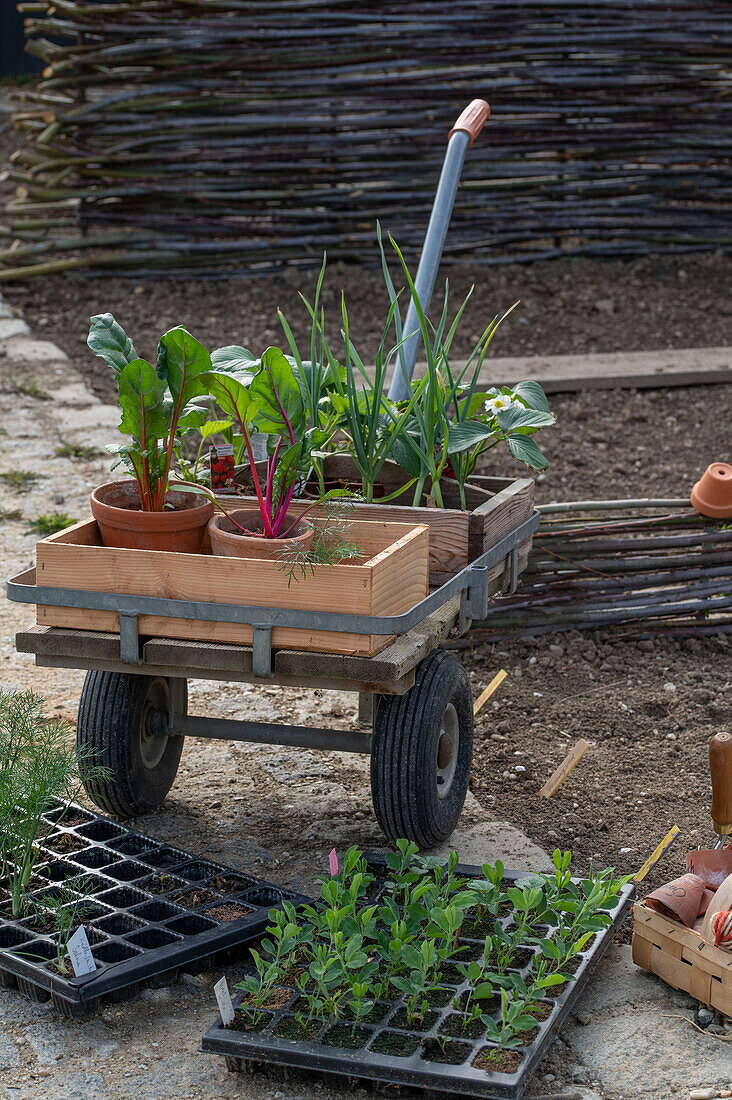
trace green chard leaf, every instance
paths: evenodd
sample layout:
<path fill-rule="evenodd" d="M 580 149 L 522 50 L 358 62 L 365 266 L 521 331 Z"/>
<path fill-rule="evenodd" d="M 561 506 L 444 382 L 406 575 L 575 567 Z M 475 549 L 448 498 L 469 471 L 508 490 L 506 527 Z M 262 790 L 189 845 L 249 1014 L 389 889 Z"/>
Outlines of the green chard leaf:
<path fill-rule="evenodd" d="M 87 343 L 94 354 L 102 358 L 112 369 L 117 379 L 125 366 L 136 359 L 137 355 L 133 343 L 111 313 L 104 313 L 90 318 L 90 326 Z"/>
<path fill-rule="evenodd" d="M 175 404 L 182 410 L 192 399 L 207 394 L 207 388 L 202 376 L 211 369 L 211 358 L 207 350 L 182 326 L 177 326 L 164 334 L 159 341 L 156 368 L 159 377 L 167 384 Z"/>

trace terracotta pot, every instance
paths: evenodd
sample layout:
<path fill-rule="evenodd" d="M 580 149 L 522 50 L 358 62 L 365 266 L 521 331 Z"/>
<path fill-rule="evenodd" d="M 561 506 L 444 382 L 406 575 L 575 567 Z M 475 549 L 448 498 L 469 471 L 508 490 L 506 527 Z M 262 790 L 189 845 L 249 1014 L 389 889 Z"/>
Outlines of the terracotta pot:
<path fill-rule="evenodd" d="M 707 887 L 713 890 L 717 890 L 728 876 L 732 874 L 732 849 L 728 848 L 693 850 L 688 853 L 686 859 L 687 871 L 697 875 L 703 879 Z"/>
<path fill-rule="evenodd" d="M 695 484 L 690 497 L 691 503 L 695 510 L 706 517 L 719 519 L 732 518 L 732 466 L 722 461 L 710 464 L 699 481 Z"/>
<path fill-rule="evenodd" d="M 268 539 L 254 534 L 250 536 L 239 532 L 227 515 L 217 514 L 209 522 L 208 529 L 213 554 L 219 556 L 270 559 L 283 547 L 294 542 L 303 550 L 307 550 L 314 538 L 314 528 L 306 521 L 301 521 L 286 538 Z M 238 524 L 250 531 L 261 531 L 263 527 L 259 512 L 252 510 L 236 510 L 229 513 Z M 286 517 L 284 527 L 285 531 L 294 518 Z"/>
<path fill-rule="evenodd" d="M 149 550 L 161 550 L 185 553 L 201 553 L 207 523 L 214 511 L 214 504 L 202 496 L 182 491 L 169 491 L 166 501 L 174 506 L 174 510 L 151 512 L 141 510 L 138 485 L 132 480 L 104 484 L 94 489 L 91 495 L 91 509 L 98 526 L 103 546 Z"/>
<path fill-rule="evenodd" d="M 681 877 L 655 890 L 643 899 L 643 904 L 665 915 L 679 920 L 689 927 L 693 926 L 698 915 L 705 890 L 705 884 L 700 877 L 692 873 L 687 873 Z"/>

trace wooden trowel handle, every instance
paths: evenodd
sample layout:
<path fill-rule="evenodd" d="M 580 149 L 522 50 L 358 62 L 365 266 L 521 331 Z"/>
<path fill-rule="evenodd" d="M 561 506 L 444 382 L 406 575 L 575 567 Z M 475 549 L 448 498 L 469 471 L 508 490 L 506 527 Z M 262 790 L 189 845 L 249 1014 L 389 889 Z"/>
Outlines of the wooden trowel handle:
<path fill-rule="evenodd" d="M 732 735 L 728 733 L 717 733 L 711 740 L 709 746 L 709 756 L 712 792 L 712 801 L 711 814 L 714 828 L 718 835 L 732 835 Z"/>

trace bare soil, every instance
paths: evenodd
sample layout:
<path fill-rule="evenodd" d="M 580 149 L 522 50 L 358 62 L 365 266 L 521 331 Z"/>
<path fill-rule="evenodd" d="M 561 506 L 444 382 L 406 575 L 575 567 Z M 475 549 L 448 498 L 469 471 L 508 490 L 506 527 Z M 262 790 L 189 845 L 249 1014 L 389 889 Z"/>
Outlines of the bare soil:
<path fill-rule="evenodd" d="M 520 304 L 499 329 L 491 348 L 495 356 L 522 356 L 723 345 L 730 340 L 729 259 L 717 252 L 703 256 L 651 257 L 598 261 L 568 258 L 536 264 L 487 267 L 465 262 L 442 271 L 432 310 L 440 309 L 442 279 L 449 277 L 450 299 L 455 310 L 474 282 L 475 286 L 455 348 L 456 356 L 467 353 L 491 319 L 520 299 Z M 287 270 L 280 275 L 230 279 L 145 282 L 68 273 L 22 284 L 6 283 L 2 292 L 32 320 L 36 334 L 57 342 L 89 380 L 95 393 L 104 400 L 115 399 L 113 380 L 107 367 L 85 347 L 90 315 L 111 311 L 134 341 L 138 353 L 154 362 L 158 336 L 181 322 L 208 348 L 232 342 L 260 352 L 270 344 L 283 345 L 285 338 L 276 313 L 280 306 L 300 343 L 309 341 L 307 314 L 299 298 L 300 291 L 311 297 L 317 275 Z M 340 292 L 345 291 L 352 339 L 365 358 L 374 355 L 389 306 L 380 272 L 340 263 L 328 269 L 322 300 L 335 347 L 340 347 Z"/>

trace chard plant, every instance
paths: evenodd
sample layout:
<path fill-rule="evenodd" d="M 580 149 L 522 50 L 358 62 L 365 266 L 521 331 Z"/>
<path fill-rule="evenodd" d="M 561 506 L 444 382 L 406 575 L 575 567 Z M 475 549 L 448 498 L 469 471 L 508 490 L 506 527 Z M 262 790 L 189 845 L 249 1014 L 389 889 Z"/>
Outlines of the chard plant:
<path fill-rule="evenodd" d="M 207 393 L 204 376 L 211 368 L 211 358 L 207 350 L 182 326 L 172 328 L 160 337 L 155 366 L 138 356 L 133 343 L 111 313 L 92 316 L 87 343 L 91 350 L 105 361 L 113 372 L 118 388 L 118 398 L 122 414 L 118 431 L 130 439 L 127 443 L 108 446 L 108 451 L 117 456 L 112 469 L 122 465 L 137 481 L 142 511 L 163 511 L 166 506 L 182 419 L 189 404 Z"/>
<path fill-rule="evenodd" d="M 259 360 L 249 359 L 246 349 L 233 346 L 219 349 L 212 356 L 212 368 L 203 374 L 203 383 L 229 422 L 237 427 L 244 441 L 262 529 L 251 530 L 243 527 L 209 489 L 197 484 L 186 483 L 186 489 L 208 496 L 241 534 L 268 540 L 288 540 L 307 513 L 322 502 L 317 501 L 294 518 L 287 514 L 298 486 L 310 473 L 316 430 L 308 426 L 301 392 L 292 366 L 280 349 L 270 346 Z M 315 524 L 316 536 L 305 551 L 292 544 L 280 549 L 278 556 L 290 582 L 305 576 L 317 565 L 333 564 L 360 556 L 360 549 L 345 537 L 348 525 L 337 506 L 344 494 L 336 492 L 326 494 L 326 515 Z M 252 441 L 255 431 L 267 435 L 268 455 L 263 479 L 257 471 Z"/>

